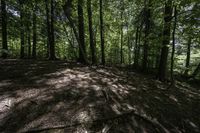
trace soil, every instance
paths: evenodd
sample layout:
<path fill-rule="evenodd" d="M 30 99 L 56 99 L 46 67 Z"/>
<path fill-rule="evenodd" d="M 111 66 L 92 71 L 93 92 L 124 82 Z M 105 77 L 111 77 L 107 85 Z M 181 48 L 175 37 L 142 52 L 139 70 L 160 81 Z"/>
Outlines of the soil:
<path fill-rule="evenodd" d="M 162 83 L 156 80 L 153 76 L 149 76 L 129 71 L 122 71 L 116 68 L 96 66 L 86 66 L 76 63 L 61 61 L 46 61 L 24 60 L 8 60 L 0 60 L 0 132 L 5 133 L 37 132 L 44 133 L 132 133 L 200 133 L 200 91 L 192 87 L 187 84 L 179 83 L 173 88 L 167 89 L 168 84 Z"/>

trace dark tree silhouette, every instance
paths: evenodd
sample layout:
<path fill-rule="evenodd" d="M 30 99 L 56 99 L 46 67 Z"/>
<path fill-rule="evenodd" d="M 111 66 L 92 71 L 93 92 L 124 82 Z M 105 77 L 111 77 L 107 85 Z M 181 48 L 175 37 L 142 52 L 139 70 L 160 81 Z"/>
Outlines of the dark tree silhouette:
<path fill-rule="evenodd" d="M 33 25 L 33 29 L 32 27 L 33 33 L 33 38 L 32 53 L 32 58 L 36 58 L 36 52 L 37 38 L 37 19 L 36 14 L 37 8 L 37 4 L 36 0 L 34 1 L 33 14 L 33 23 L 32 21 Z"/>
<path fill-rule="evenodd" d="M 5 0 L 1 0 L 1 13 L 2 27 L 2 50 L 3 48 L 2 53 L 2 58 L 7 58 L 8 54 L 8 50 L 7 37 L 7 16 L 6 5 L 6 1 Z"/>
<path fill-rule="evenodd" d="M 24 10 L 23 12 L 24 8 L 23 10 L 24 3 L 23 5 L 23 0 L 19 0 L 20 12 L 20 38 L 21 42 L 20 49 L 20 56 L 21 60 L 23 57 L 24 59 L 25 53 L 24 49 L 25 51 L 25 46 L 24 33 L 25 29 L 24 28 L 24 12 L 23 14 Z"/>
<path fill-rule="evenodd" d="M 51 11 L 50 20 L 51 18 L 50 27 L 50 40 L 51 40 L 49 44 L 49 60 L 55 60 L 56 59 L 55 54 L 55 43 L 54 28 L 54 7 L 55 9 L 54 4 L 54 0 L 51 0 L 50 3 L 51 7 Z"/>
<path fill-rule="evenodd" d="M 86 53 L 85 42 L 85 38 L 84 23 L 83 8 L 83 0 L 78 0 L 78 21 L 79 37 L 79 44 L 80 42 L 79 49 L 79 60 L 81 63 L 85 63 L 87 62 L 86 59 Z"/>
<path fill-rule="evenodd" d="M 103 13 L 103 1 L 101 0 L 99 1 L 100 7 L 100 30 L 101 44 L 101 61 L 102 65 L 105 65 L 105 49 L 104 42 L 105 44 L 104 35 L 104 28 Z"/>
<path fill-rule="evenodd" d="M 90 47 L 92 59 L 92 64 L 96 64 L 97 63 L 96 56 L 96 47 L 94 41 L 94 37 L 93 30 L 92 25 L 93 27 L 92 18 L 92 13 L 91 4 L 91 0 L 87 0 L 87 4 L 88 18 L 89 28 L 90 42 Z"/>
<path fill-rule="evenodd" d="M 158 77 L 160 81 L 164 81 L 166 78 L 167 65 L 168 55 L 170 40 L 171 27 L 172 11 L 172 0 L 167 0 L 167 2 L 165 2 L 165 7 L 164 18 L 164 22 L 163 37 L 162 46 L 160 62 L 158 73 Z"/>

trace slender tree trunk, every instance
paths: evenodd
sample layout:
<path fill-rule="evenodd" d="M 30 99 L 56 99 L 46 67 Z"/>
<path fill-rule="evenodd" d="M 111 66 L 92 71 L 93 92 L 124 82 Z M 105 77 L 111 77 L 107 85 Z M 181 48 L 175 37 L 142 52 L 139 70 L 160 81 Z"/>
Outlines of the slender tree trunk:
<path fill-rule="evenodd" d="M 163 37 L 162 46 L 160 62 L 159 66 L 158 77 L 160 81 L 164 81 L 166 78 L 167 64 L 168 58 L 168 54 L 170 42 L 171 25 L 172 13 L 172 0 L 168 0 L 165 4 L 164 20 L 164 24 Z"/>
<path fill-rule="evenodd" d="M 135 53 L 135 57 L 134 62 L 136 68 L 139 68 L 139 64 L 140 54 L 141 40 L 141 35 L 142 25 L 141 23 L 140 27 L 138 26 L 137 32 L 138 32 L 136 36 L 138 36 L 137 39 L 137 45 Z"/>
<path fill-rule="evenodd" d="M 36 16 L 37 4 L 35 0 L 33 11 L 33 30 L 32 28 L 33 32 L 33 38 L 32 53 L 32 58 L 35 59 L 36 57 L 36 52 L 37 38 L 37 19 L 36 21 L 37 17 Z"/>
<path fill-rule="evenodd" d="M 67 18 L 72 29 L 74 34 L 79 46 L 79 59 L 77 60 L 80 60 L 80 56 L 81 52 L 83 56 L 81 58 L 83 58 L 83 60 L 85 60 L 87 64 L 86 52 L 85 54 L 84 51 L 84 50 L 82 46 L 81 47 L 81 43 L 79 37 L 79 33 L 77 29 L 75 23 L 74 25 L 74 20 L 73 20 L 71 15 L 72 7 L 72 0 L 67 0 L 69 1 L 66 1 L 65 5 L 63 7 L 65 14 Z"/>
<path fill-rule="evenodd" d="M 92 21 L 92 15 L 91 4 L 91 0 L 87 0 L 87 4 L 88 16 L 89 29 L 90 39 L 90 46 L 92 58 L 92 64 L 96 64 L 97 60 L 96 62 L 96 47 L 94 43 L 93 29 L 92 26 L 93 26 Z"/>
<path fill-rule="evenodd" d="M 131 50 L 132 46 L 130 42 L 129 28 L 129 26 L 127 26 L 127 39 L 128 53 L 128 64 L 131 65 Z"/>
<path fill-rule="evenodd" d="M 174 66 L 174 61 L 175 47 L 175 37 L 176 31 L 177 17 L 177 9 L 175 5 L 174 10 L 174 17 L 175 19 L 174 20 L 173 33 L 172 37 L 173 36 L 172 50 L 171 59 L 171 85 L 173 86 L 175 84 L 174 77 L 174 70 L 173 72 Z"/>
<path fill-rule="evenodd" d="M 25 47 L 24 49 L 25 46 L 24 33 L 24 17 L 23 8 L 23 4 L 22 0 L 19 0 L 20 8 L 20 36 L 21 40 L 20 53 L 20 57 L 21 59 L 24 58 L 25 54 L 24 51 Z"/>
<path fill-rule="evenodd" d="M 138 65 L 138 45 L 139 31 L 139 26 L 137 26 L 136 34 L 135 37 L 135 41 L 134 54 L 134 65 L 137 69 Z"/>
<path fill-rule="evenodd" d="M 188 74 L 190 65 L 190 59 L 191 49 L 191 45 L 192 39 L 190 35 L 189 38 L 187 46 L 187 51 L 186 64 L 185 65 L 186 69 L 184 73 L 184 74 L 187 78 Z"/>
<path fill-rule="evenodd" d="M 2 58 L 7 58 L 8 54 L 8 50 L 7 37 L 7 17 L 6 4 L 5 0 L 1 0 L 1 13 L 2 17 L 1 15 L 2 23 Z"/>
<path fill-rule="evenodd" d="M 156 55 L 156 62 L 155 67 L 157 71 L 159 68 L 160 55 L 159 51 L 161 50 L 158 48 L 156 49 L 157 51 L 155 55 Z"/>
<path fill-rule="evenodd" d="M 121 43 L 120 48 L 120 59 L 121 59 L 120 63 L 123 64 L 123 9 L 121 9 L 121 22 L 122 20 L 120 27 L 120 34 L 121 42 L 120 45 Z M 122 4 L 122 3 L 121 2 L 121 4 Z"/>
<path fill-rule="evenodd" d="M 51 35 L 50 19 L 49 18 L 49 0 L 45 0 L 45 4 L 46 8 L 45 6 L 46 10 L 46 21 L 47 35 L 47 57 L 48 57 L 50 53 L 49 49 L 50 50 Z"/>
<path fill-rule="evenodd" d="M 86 63 L 86 59 L 83 57 L 86 57 L 86 53 L 85 42 L 85 38 L 84 23 L 83 8 L 83 0 L 78 0 L 78 21 L 79 37 L 79 43 L 80 41 L 79 50 L 79 61 L 82 63 Z"/>
<path fill-rule="evenodd" d="M 194 78 L 197 76 L 200 70 L 200 62 L 197 67 L 194 71 L 191 77 Z"/>
<path fill-rule="evenodd" d="M 150 14 L 151 10 L 150 11 L 151 6 L 151 0 L 148 1 L 148 6 L 147 4 L 147 0 L 145 0 L 145 7 L 144 9 L 145 13 L 145 17 L 144 15 L 145 19 L 144 18 L 145 22 L 145 28 L 144 35 L 145 33 L 144 42 L 144 47 L 142 66 L 143 71 L 146 71 L 147 69 L 148 59 L 149 43 L 149 38 L 150 22 L 151 12 Z"/>
<path fill-rule="evenodd" d="M 50 30 L 50 39 L 51 37 L 50 41 L 51 40 L 49 48 L 50 48 L 49 51 L 49 60 L 55 60 L 56 59 L 55 54 L 55 44 L 54 29 L 54 0 L 52 0 L 50 1 L 51 9 L 51 15 L 50 19 L 51 17 Z"/>
<path fill-rule="evenodd" d="M 31 37 L 30 30 L 30 26 L 31 25 L 27 24 L 27 34 L 28 48 L 28 58 L 31 58 Z"/>
<path fill-rule="evenodd" d="M 121 25 L 121 31 L 120 29 L 121 36 L 120 34 L 121 38 L 120 49 L 120 62 L 122 65 L 124 61 L 123 60 L 123 29 Z"/>
<path fill-rule="evenodd" d="M 105 44 L 104 35 L 104 28 L 103 13 L 103 1 L 101 0 L 99 1 L 100 5 L 100 31 L 101 45 L 101 57 L 102 65 L 105 65 L 105 53 L 104 42 Z"/>
<path fill-rule="evenodd" d="M 1 6 L 2 2 L 1 0 L 0 1 L 0 44 L 1 46 L 0 47 L 4 47 L 2 45 L 2 27 L 3 29 L 2 22 L 2 16 L 3 18 L 2 9 L 2 4 Z M 1 56 L 2 56 L 2 55 L 1 54 Z"/>

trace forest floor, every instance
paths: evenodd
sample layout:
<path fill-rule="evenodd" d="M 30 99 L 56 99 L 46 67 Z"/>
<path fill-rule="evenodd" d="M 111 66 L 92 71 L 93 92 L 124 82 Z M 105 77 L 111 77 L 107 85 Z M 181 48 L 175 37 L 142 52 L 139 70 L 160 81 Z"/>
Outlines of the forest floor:
<path fill-rule="evenodd" d="M 0 60 L 0 132 L 7 133 L 35 132 L 48 133 L 106 133 L 182 133 L 200 133 L 200 92 L 199 88 L 193 88 L 186 84 L 181 83 L 166 91 L 168 85 L 158 81 L 152 76 L 144 75 L 134 72 L 123 72 L 116 68 L 102 67 L 91 67 L 73 63 L 67 63 L 63 61 L 44 61 L 22 60 Z"/>

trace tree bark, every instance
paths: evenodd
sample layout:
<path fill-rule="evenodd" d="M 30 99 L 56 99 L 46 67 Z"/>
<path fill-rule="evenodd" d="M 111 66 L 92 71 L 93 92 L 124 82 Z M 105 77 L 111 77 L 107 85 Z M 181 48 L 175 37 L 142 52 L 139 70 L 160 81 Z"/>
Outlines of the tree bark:
<path fill-rule="evenodd" d="M 51 38 L 49 49 L 50 47 L 49 52 L 49 60 L 55 60 L 56 59 L 55 54 L 55 44 L 54 29 L 54 0 L 51 0 L 50 4 L 51 6 L 51 16 L 50 31 L 50 38 Z"/>
<path fill-rule="evenodd" d="M 79 34 L 75 24 L 73 20 L 71 15 L 72 7 L 72 1 L 74 0 L 67 0 L 65 3 L 65 5 L 63 7 L 65 14 L 69 22 L 70 26 L 72 29 L 76 39 L 79 46 L 79 56 L 80 56 L 80 52 L 83 53 L 83 57 L 81 58 L 84 58 L 84 61 L 85 59 L 87 64 L 87 59 L 83 49 L 81 46 L 81 43 L 79 38 Z M 80 61 L 80 57 L 77 57 L 79 58 L 78 61 L 79 59 Z"/>
<path fill-rule="evenodd" d="M 190 65 L 190 61 L 191 47 L 191 43 L 192 39 L 190 35 L 189 38 L 187 46 L 187 54 L 185 67 L 186 69 L 184 73 L 184 74 L 187 78 L 188 74 Z"/>
<path fill-rule="evenodd" d="M 177 17 L 177 8 L 175 5 L 174 10 L 174 21 L 173 32 L 172 36 L 173 36 L 172 48 L 171 61 L 171 85 L 172 87 L 175 83 L 174 76 L 174 69 L 173 71 L 174 67 L 174 61 L 175 47 L 175 37 L 176 31 Z"/>
<path fill-rule="evenodd" d="M 7 17 L 6 4 L 5 0 L 1 0 L 1 13 L 2 17 L 1 15 L 2 23 L 2 58 L 5 58 L 3 59 L 7 58 L 8 54 L 8 50 L 7 37 Z"/>
<path fill-rule="evenodd" d="M 80 41 L 79 49 L 79 60 L 81 63 L 85 63 L 87 62 L 85 58 L 86 56 L 85 40 L 85 37 L 84 24 L 83 8 L 83 0 L 78 0 L 78 21 L 79 37 L 79 43 Z"/>
<path fill-rule="evenodd" d="M 103 1 L 101 0 L 99 1 L 100 5 L 100 31 L 101 45 L 101 59 L 102 65 L 105 65 L 105 49 L 104 42 L 105 44 L 104 35 L 104 28 L 103 13 Z"/>
<path fill-rule="evenodd" d="M 31 33 L 30 28 L 30 24 L 27 24 L 27 34 L 28 48 L 28 57 L 30 60 L 31 56 L 31 36 L 30 31 Z"/>
<path fill-rule="evenodd" d="M 139 26 L 137 26 L 136 34 L 135 37 L 135 41 L 134 54 L 134 66 L 137 67 L 138 67 L 138 45 L 139 31 Z"/>
<path fill-rule="evenodd" d="M 32 28 L 33 32 L 33 38 L 32 53 L 32 58 L 35 59 L 36 57 L 36 52 L 37 38 L 37 17 L 36 16 L 37 4 L 35 0 L 33 11 L 33 30 Z"/>
<path fill-rule="evenodd" d="M 134 64 L 136 68 L 139 68 L 139 64 L 140 50 L 141 36 L 142 24 L 139 24 L 141 25 L 137 27 L 136 36 L 136 38 L 137 42 L 136 40 L 135 53 Z"/>
<path fill-rule="evenodd" d="M 46 21 L 47 35 L 47 57 L 48 57 L 50 53 L 49 49 L 50 50 L 51 35 L 51 30 L 49 29 L 51 29 L 50 25 L 49 12 L 49 0 L 45 0 L 46 15 Z"/>
<path fill-rule="evenodd" d="M 148 6 L 147 4 L 147 0 L 145 0 L 145 9 L 144 7 L 145 16 L 144 14 L 145 19 L 144 17 L 145 24 L 145 28 L 144 35 L 145 33 L 144 42 L 144 47 L 142 66 L 143 71 L 146 71 L 147 69 L 148 59 L 149 43 L 149 35 L 150 25 L 151 9 L 151 0 L 148 0 Z"/>
<path fill-rule="evenodd" d="M 172 13 L 172 0 L 168 0 L 165 4 L 164 20 L 164 24 L 163 37 L 162 46 L 160 62 L 159 66 L 158 77 L 160 81 L 165 81 L 166 79 L 167 64 L 168 58 L 168 54 L 170 42 L 171 25 Z"/>
<path fill-rule="evenodd" d="M 197 76 L 200 70 L 200 62 L 197 67 L 194 71 L 191 77 L 194 78 Z"/>
<path fill-rule="evenodd" d="M 122 6 L 121 13 L 121 22 L 122 20 L 120 27 L 120 36 L 121 40 L 120 47 L 120 60 L 121 58 L 120 63 L 123 64 L 123 10 L 124 10 Z M 124 4 L 122 3 L 121 3 L 122 5 Z"/>
<path fill-rule="evenodd" d="M 90 39 L 90 47 L 92 59 L 92 64 L 96 64 L 97 60 L 96 62 L 96 47 L 94 43 L 93 29 L 92 26 L 93 26 L 92 19 L 92 15 L 91 4 L 91 0 L 87 0 L 87 4 L 88 16 L 89 29 Z"/>
<path fill-rule="evenodd" d="M 128 63 L 130 66 L 132 61 L 130 60 L 132 60 L 131 56 L 131 52 L 132 46 L 130 42 L 129 28 L 129 26 L 127 26 L 127 39 L 128 53 Z"/>
<path fill-rule="evenodd" d="M 23 8 L 23 4 L 22 0 L 19 0 L 20 12 L 20 36 L 21 40 L 20 53 L 20 57 L 21 59 L 24 58 L 25 54 L 24 51 L 25 47 L 24 49 L 25 46 L 24 35 L 24 17 Z"/>

